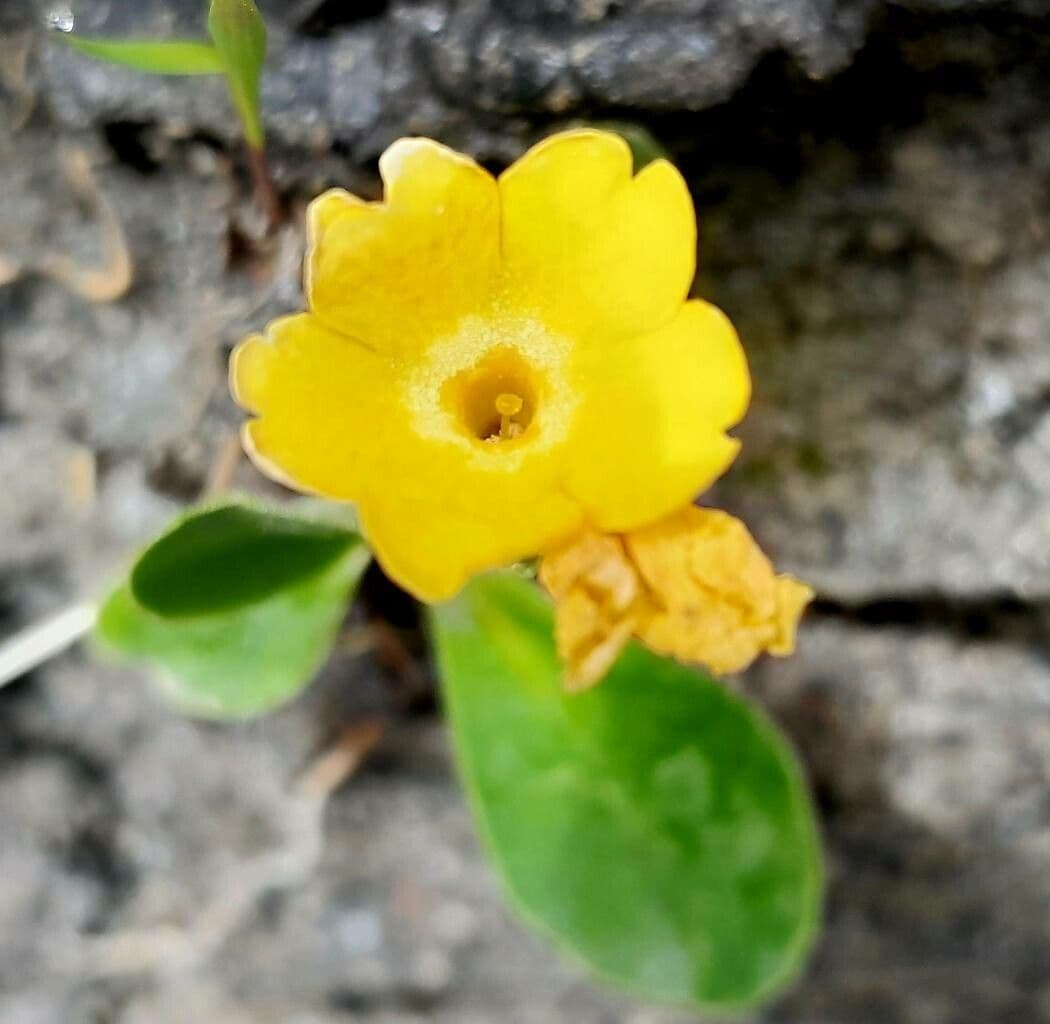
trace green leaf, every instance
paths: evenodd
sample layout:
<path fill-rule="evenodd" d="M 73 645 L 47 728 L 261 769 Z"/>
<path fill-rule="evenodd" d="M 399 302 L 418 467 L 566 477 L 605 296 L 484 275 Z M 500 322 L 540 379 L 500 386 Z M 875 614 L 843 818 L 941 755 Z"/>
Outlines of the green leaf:
<path fill-rule="evenodd" d="M 672 160 L 671 155 L 651 131 L 639 122 L 620 120 L 608 120 L 604 121 L 577 121 L 569 123 L 579 127 L 595 129 L 620 135 L 628 145 L 631 151 L 633 162 L 633 171 L 636 175 L 650 163 L 658 159 Z"/>
<path fill-rule="evenodd" d="M 157 668 L 167 697 L 184 713 L 215 719 L 249 717 L 270 711 L 296 696 L 309 682 L 328 655 L 351 594 L 370 556 L 364 545 L 357 543 L 329 568 L 259 602 L 226 613 L 191 619 L 164 619 L 138 605 L 127 583 L 117 588 L 101 609 L 96 635 L 103 646 L 127 657 L 145 660 Z"/>
<path fill-rule="evenodd" d="M 170 75 L 203 75 L 224 73 L 226 68 L 217 48 L 205 42 L 185 41 L 114 40 L 81 37 L 66 33 L 59 33 L 60 37 L 73 48 L 89 56 L 148 73 Z"/>
<path fill-rule="evenodd" d="M 438 657 L 459 763 L 487 847 L 521 913 L 600 973 L 652 1000 L 723 1010 L 751 1006 L 770 996 L 798 971 L 817 931 L 822 887 L 819 841 L 810 801 L 798 766 L 788 744 L 761 713 L 718 683 L 633 645 L 599 686 L 575 697 L 563 693 L 552 635 L 552 611 L 537 587 L 515 576 L 501 574 L 477 579 L 457 601 L 432 611 Z"/>
<path fill-rule="evenodd" d="M 260 79 L 267 48 L 267 32 L 263 18 L 252 0 L 212 0 L 208 18 L 208 30 L 226 68 L 231 97 L 244 125 L 246 141 L 255 150 L 263 149 L 264 139 L 260 110 Z"/>
<path fill-rule="evenodd" d="M 634 122 L 611 122 L 604 125 L 607 129 L 621 135 L 628 144 L 632 152 L 634 173 L 636 174 L 650 163 L 658 159 L 670 159 L 669 153 L 650 131 L 642 125 Z"/>
<path fill-rule="evenodd" d="M 333 524 L 235 503 L 190 512 L 143 553 L 131 571 L 130 588 L 135 599 L 144 609 L 165 617 L 182 617 L 212 614 L 255 603 L 319 572 L 346 553 L 357 541 L 356 534 Z"/>

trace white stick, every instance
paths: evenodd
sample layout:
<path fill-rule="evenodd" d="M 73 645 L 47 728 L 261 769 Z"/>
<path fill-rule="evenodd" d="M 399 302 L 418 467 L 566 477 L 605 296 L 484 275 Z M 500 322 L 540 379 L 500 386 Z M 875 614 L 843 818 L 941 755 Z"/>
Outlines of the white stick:
<path fill-rule="evenodd" d="M 0 645 L 0 687 L 8 684 L 62 651 L 84 635 L 94 626 L 99 609 L 92 602 L 72 606 L 41 622 L 25 629 Z"/>

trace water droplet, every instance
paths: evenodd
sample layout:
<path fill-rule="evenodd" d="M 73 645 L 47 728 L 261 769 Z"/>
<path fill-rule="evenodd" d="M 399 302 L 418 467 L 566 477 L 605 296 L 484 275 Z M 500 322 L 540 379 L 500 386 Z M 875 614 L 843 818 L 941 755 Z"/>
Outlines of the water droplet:
<path fill-rule="evenodd" d="M 54 30 L 65 33 L 72 32 L 74 25 L 74 15 L 72 11 L 69 7 L 56 7 L 48 11 L 46 17 L 46 21 L 49 27 Z"/>

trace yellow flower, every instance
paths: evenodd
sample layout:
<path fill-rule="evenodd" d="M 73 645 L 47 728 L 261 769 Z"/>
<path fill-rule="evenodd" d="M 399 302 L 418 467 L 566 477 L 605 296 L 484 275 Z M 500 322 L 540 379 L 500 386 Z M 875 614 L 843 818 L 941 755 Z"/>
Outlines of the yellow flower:
<path fill-rule="evenodd" d="M 569 690 L 581 690 L 600 681 L 632 634 L 657 652 L 701 664 L 718 674 L 742 670 L 764 651 L 777 655 L 792 654 L 799 617 L 813 596 L 813 590 L 788 575 L 776 575 L 742 522 L 722 511 L 689 506 L 667 518 L 618 537 L 587 533 L 544 558 L 539 576 L 556 601 L 556 634 L 559 651 L 566 666 L 566 685 Z"/>
<path fill-rule="evenodd" d="M 452 596 L 472 574 L 549 550 L 585 529 L 627 532 L 686 504 L 726 470 L 739 445 L 724 432 L 742 418 L 749 400 L 749 375 L 736 334 L 724 315 L 704 301 L 685 301 L 694 273 L 696 229 L 691 199 L 678 171 L 660 159 L 633 177 L 630 150 L 617 135 L 583 129 L 548 138 L 496 179 L 471 160 L 424 138 L 400 140 L 379 161 L 386 199 L 370 204 L 339 190 L 327 192 L 310 205 L 306 288 L 309 312 L 276 321 L 237 349 L 230 367 L 234 397 L 255 416 L 245 427 L 245 446 L 264 471 L 295 488 L 358 504 L 361 526 L 386 572 L 418 597 L 434 601 Z"/>

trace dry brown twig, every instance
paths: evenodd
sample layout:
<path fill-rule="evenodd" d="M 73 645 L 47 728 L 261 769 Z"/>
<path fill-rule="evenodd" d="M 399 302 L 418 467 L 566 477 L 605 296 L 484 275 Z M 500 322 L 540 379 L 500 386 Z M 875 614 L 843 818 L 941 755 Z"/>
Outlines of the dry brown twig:
<path fill-rule="evenodd" d="M 234 431 L 223 438 L 209 470 L 207 478 L 201 494 L 202 499 L 214 498 L 229 489 L 243 453 L 239 432 Z"/>
<path fill-rule="evenodd" d="M 86 152 L 81 149 L 71 149 L 62 154 L 62 170 L 73 189 L 97 210 L 102 225 L 104 261 L 101 267 L 81 267 L 63 253 L 50 253 L 41 258 L 32 269 L 61 283 L 82 297 L 94 303 L 112 302 L 125 294 L 133 281 L 133 267 L 130 252 L 122 225 L 114 209 L 98 187 Z"/>
<path fill-rule="evenodd" d="M 103 258 L 102 266 L 80 266 L 63 252 L 49 252 L 32 262 L 24 262 L 9 253 L 0 252 L 0 285 L 7 284 L 30 272 L 35 272 L 55 280 L 86 300 L 95 303 L 109 303 L 123 296 L 131 286 L 134 274 L 132 259 L 124 230 L 117 213 L 98 187 L 87 153 L 82 148 L 63 151 L 61 162 L 63 174 L 77 194 L 96 210 L 101 223 Z"/>
<path fill-rule="evenodd" d="M 12 133 L 20 131 L 28 122 L 36 106 L 36 94 L 29 80 L 28 69 L 28 59 L 33 45 L 33 32 L 13 33 L 6 37 L 0 37 L 0 81 L 13 99 L 8 115 L 8 128 Z"/>
<path fill-rule="evenodd" d="M 247 146 L 247 159 L 256 197 L 266 217 L 267 235 L 275 235 L 284 221 L 284 209 L 276 191 L 264 149 Z"/>

